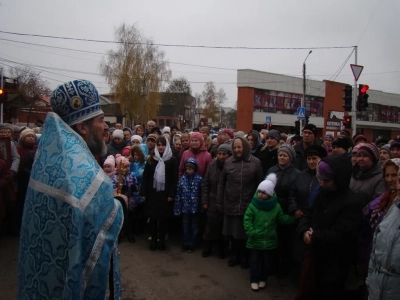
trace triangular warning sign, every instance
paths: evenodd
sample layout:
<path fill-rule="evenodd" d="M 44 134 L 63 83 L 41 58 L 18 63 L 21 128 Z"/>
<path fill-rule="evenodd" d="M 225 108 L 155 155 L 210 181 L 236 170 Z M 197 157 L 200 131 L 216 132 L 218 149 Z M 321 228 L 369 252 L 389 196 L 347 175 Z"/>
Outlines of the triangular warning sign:
<path fill-rule="evenodd" d="M 300 109 L 297 116 L 299 117 L 297 118 L 305 118 L 304 111 L 301 109 Z"/>
<path fill-rule="evenodd" d="M 359 78 L 364 67 L 364 66 L 352 64 L 350 64 L 355 80 L 356 81 L 358 81 Z"/>

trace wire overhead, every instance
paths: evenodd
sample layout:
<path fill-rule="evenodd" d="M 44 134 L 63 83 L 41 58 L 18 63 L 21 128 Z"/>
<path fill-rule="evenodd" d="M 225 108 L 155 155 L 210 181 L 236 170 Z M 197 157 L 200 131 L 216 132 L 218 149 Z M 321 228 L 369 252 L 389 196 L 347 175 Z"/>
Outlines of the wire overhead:
<path fill-rule="evenodd" d="M 155 46 L 166 47 L 172 47 L 195 48 L 220 49 L 241 50 L 293 50 L 316 49 L 341 49 L 352 48 L 355 46 L 334 46 L 312 47 L 257 47 L 235 46 L 220 46 L 198 45 L 175 44 L 149 43 L 127 43 L 129 44 L 138 45 L 142 44 Z M 21 36 L 26 36 L 46 38 L 67 40 L 82 41 L 86 42 L 107 43 L 122 44 L 123 42 L 104 40 L 87 39 L 79 38 L 66 37 L 45 35 L 34 34 L 20 33 L 4 31 L 0 31 L 0 33 Z"/>

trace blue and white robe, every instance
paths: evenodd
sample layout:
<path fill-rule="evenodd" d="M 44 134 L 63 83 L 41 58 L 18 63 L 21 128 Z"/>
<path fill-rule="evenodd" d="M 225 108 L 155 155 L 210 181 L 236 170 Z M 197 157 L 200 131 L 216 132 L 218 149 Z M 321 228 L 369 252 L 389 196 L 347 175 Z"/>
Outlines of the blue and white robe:
<path fill-rule="evenodd" d="M 83 139 L 54 113 L 49 113 L 46 119 L 33 167 L 25 201 L 20 243 L 18 277 L 18 299 L 106 299 L 110 293 L 109 278 L 112 256 L 113 261 L 114 299 L 121 299 L 118 251 L 117 247 L 118 235 L 123 225 L 123 212 L 120 202 L 113 197 L 113 187 L 110 179 L 103 171 L 91 153 Z"/>

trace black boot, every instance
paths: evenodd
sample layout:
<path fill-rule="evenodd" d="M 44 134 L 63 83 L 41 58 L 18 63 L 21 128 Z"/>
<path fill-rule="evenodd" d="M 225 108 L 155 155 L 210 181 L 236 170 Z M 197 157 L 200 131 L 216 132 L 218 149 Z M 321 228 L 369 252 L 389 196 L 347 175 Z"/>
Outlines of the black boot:
<path fill-rule="evenodd" d="M 244 269 L 248 269 L 249 267 L 248 256 L 248 252 L 246 246 L 246 240 L 242 241 L 240 241 L 240 258 L 241 268 Z"/>
<path fill-rule="evenodd" d="M 218 256 L 221 260 L 222 259 L 226 258 L 225 243 L 224 241 L 219 241 L 218 246 Z"/>
<path fill-rule="evenodd" d="M 204 244 L 204 249 L 202 253 L 202 257 L 207 257 L 211 255 L 212 251 L 212 243 L 210 241 L 206 241 L 205 239 Z"/>
<path fill-rule="evenodd" d="M 236 240 L 232 239 L 231 244 L 232 251 L 232 255 L 228 262 L 228 266 L 233 267 L 239 264 L 240 260 L 240 255 L 237 242 Z"/>
<path fill-rule="evenodd" d="M 161 251 L 165 250 L 165 239 L 167 230 L 167 226 L 165 221 L 159 221 L 158 224 L 159 240 L 158 245 L 158 249 Z"/>
<path fill-rule="evenodd" d="M 157 248 L 158 230 L 157 221 L 152 221 L 151 219 L 150 223 L 151 229 L 151 241 L 149 249 L 152 251 L 153 251 Z"/>

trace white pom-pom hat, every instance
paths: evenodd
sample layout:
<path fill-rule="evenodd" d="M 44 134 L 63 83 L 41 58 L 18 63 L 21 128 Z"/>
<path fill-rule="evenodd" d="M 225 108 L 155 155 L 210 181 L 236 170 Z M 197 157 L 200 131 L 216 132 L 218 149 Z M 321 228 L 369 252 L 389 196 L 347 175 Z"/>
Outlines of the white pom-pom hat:
<path fill-rule="evenodd" d="M 276 174 L 272 173 L 268 175 L 265 180 L 260 183 L 257 190 L 262 191 L 269 195 L 269 196 L 273 196 L 275 187 L 277 182 L 277 178 Z"/>

